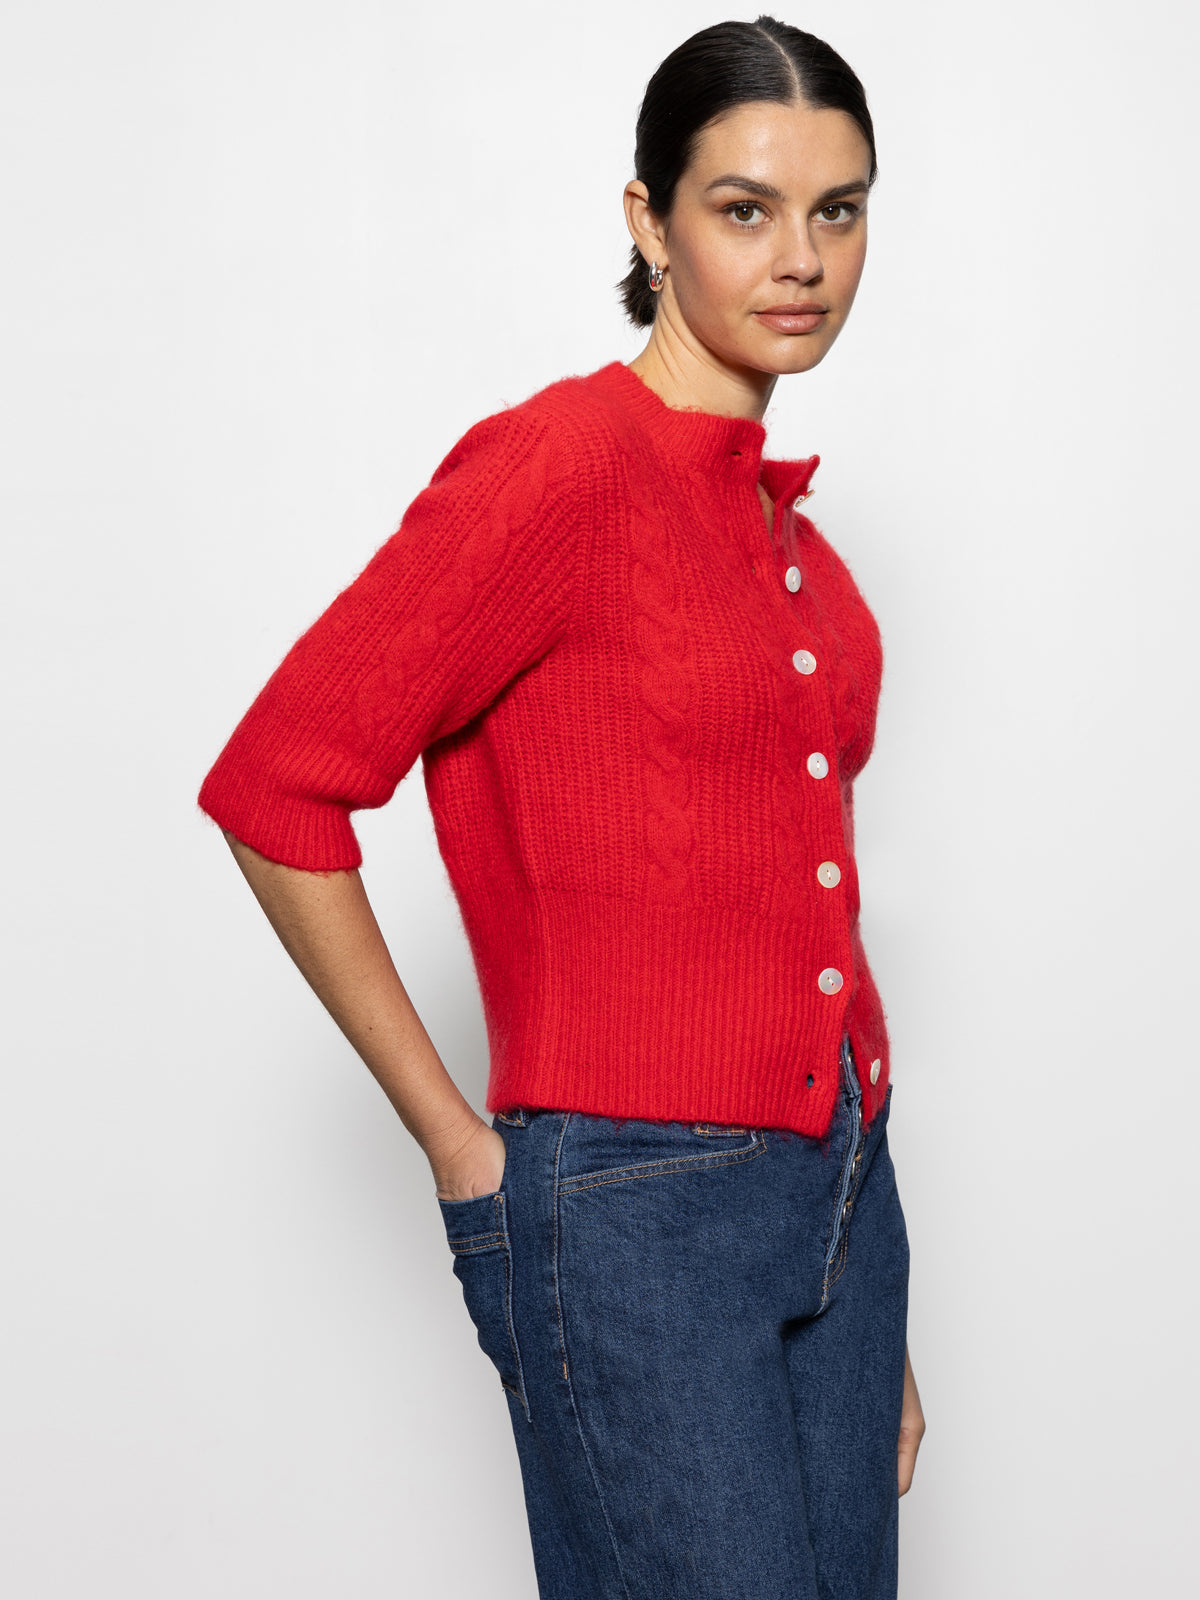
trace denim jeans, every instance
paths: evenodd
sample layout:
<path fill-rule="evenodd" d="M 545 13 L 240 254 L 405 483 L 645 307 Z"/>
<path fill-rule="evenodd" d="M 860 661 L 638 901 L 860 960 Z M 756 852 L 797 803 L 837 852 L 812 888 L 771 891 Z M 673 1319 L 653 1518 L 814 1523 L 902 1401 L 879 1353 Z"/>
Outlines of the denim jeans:
<path fill-rule="evenodd" d="M 843 1043 L 841 1091 L 830 1130 L 821 1141 L 783 1130 L 630 1120 L 570 1112 L 516 1109 L 493 1117 L 508 1149 L 500 1191 L 462 1201 L 438 1201 L 468 1311 L 504 1389 L 517 1442 L 540 1600 L 895 1600 L 898 1526 L 897 1450 L 905 1361 L 909 1245 L 885 1133 L 891 1096 L 866 1130 L 848 1043 Z"/>

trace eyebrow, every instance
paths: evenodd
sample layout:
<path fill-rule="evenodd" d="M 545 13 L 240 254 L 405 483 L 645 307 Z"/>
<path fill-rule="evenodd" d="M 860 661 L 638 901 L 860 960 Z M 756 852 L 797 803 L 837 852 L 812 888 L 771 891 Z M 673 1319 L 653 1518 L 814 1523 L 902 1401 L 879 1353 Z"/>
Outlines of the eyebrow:
<path fill-rule="evenodd" d="M 725 174 L 706 185 L 706 192 L 723 187 L 735 187 L 771 200 L 782 201 L 786 198 L 783 193 L 773 186 L 738 174 Z M 867 192 L 869 186 L 860 179 L 829 187 L 816 200 L 819 205 L 859 192 Z"/>

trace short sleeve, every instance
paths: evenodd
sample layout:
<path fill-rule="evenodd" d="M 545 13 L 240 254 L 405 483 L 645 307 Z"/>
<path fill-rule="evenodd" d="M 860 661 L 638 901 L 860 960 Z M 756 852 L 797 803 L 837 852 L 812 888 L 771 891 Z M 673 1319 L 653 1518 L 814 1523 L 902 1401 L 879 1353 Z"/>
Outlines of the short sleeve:
<path fill-rule="evenodd" d="M 384 805 L 425 746 L 461 727 L 488 706 L 512 679 L 551 649 L 567 628 L 574 592 L 579 539 L 572 453 L 559 427 L 517 406 L 478 422 L 453 448 L 405 514 L 400 527 L 291 649 L 247 711 L 202 784 L 198 804 L 219 825 L 270 859 L 306 870 L 327 871 L 358 867 L 362 859 L 349 812 Z"/>

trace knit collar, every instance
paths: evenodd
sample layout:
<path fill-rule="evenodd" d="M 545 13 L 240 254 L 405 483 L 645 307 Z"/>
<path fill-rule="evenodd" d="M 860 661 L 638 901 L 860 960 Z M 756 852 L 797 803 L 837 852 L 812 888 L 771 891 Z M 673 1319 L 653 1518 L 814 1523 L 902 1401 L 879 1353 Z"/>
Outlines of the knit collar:
<path fill-rule="evenodd" d="M 767 433 L 763 424 L 754 420 L 668 406 L 665 401 L 625 364 L 616 360 L 600 369 L 594 376 L 610 383 L 621 402 L 647 429 L 665 454 L 681 456 L 691 468 L 715 473 L 730 481 L 760 482 L 774 502 L 805 493 L 821 457 L 816 455 L 798 460 L 767 460 L 762 456 Z"/>

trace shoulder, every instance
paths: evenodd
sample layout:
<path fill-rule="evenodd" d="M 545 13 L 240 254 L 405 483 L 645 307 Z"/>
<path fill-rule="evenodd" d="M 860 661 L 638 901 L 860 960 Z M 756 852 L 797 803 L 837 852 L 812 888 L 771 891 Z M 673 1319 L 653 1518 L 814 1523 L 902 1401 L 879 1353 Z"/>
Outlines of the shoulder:
<path fill-rule="evenodd" d="M 518 402 L 506 406 L 474 423 L 452 448 L 435 473 L 435 480 L 475 459 L 498 454 L 526 461 L 551 477 L 584 483 L 605 465 L 636 448 L 637 427 L 617 394 L 613 373 L 615 362 L 592 373 L 562 377 Z"/>
<path fill-rule="evenodd" d="M 602 453 L 613 450 L 628 442 L 634 423 L 620 386 L 621 363 L 612 362 L 588 374 L 566 376 L 548 385 L 525 400 L 520 407 L 544 423 L 563 431 L 577 447 Z"/>

